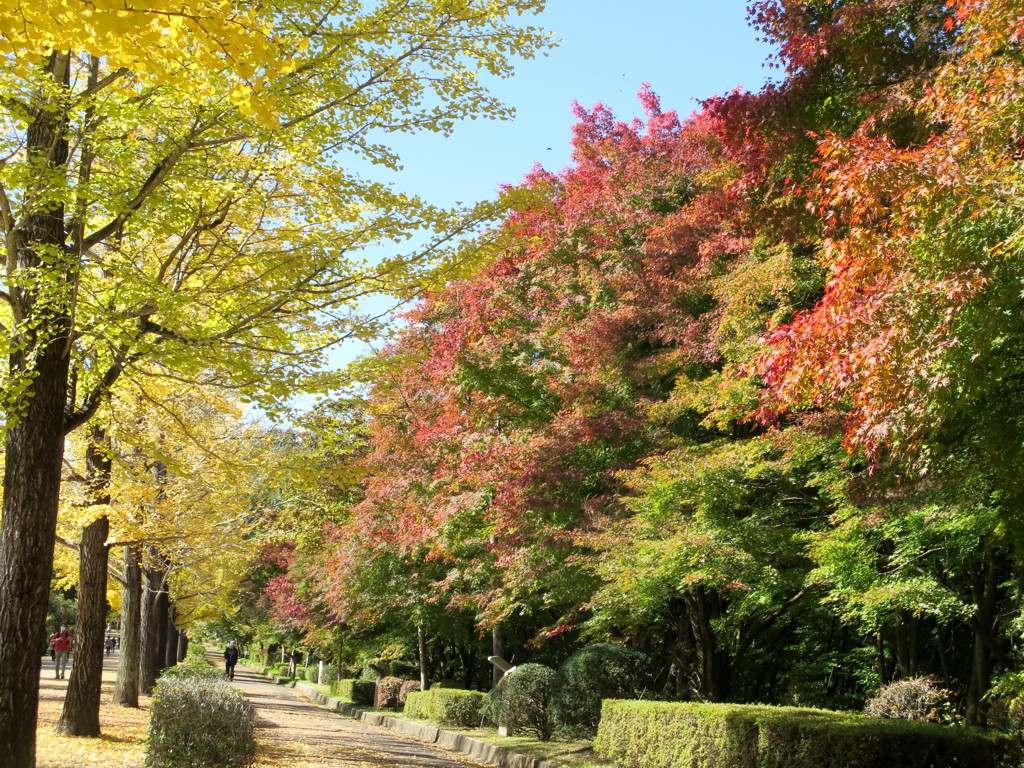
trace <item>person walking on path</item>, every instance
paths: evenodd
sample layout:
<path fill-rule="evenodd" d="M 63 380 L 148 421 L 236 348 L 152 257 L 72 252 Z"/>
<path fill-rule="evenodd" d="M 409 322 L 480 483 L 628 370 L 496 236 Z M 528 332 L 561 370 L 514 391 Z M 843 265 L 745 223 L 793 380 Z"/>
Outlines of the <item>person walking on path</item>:
<path fill-rule="evenodd" d="M 226 673 L 229 680 L 233 681 L 234 677 L 235 667 L 237 663 L 239 655 L 235 641 L 230 641 L 224 653 L 224 656 L 226 668 Z"/>
<path fill-rule="evenodd" d="M 50 639 L 54 651 L 55 671 L 55 679 L 64 679 L 68 658 L 73 645 L 74 634 L 68 631 L 66 625 L 62 624 L 59 630 Z"/>

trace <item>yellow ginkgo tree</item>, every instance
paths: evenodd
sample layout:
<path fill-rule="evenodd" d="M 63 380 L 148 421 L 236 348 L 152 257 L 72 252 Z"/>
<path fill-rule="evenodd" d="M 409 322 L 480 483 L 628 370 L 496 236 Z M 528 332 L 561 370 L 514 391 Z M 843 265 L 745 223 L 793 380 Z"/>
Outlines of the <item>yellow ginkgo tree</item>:
<path fill-rule="evenodd" d="M 78 634 L 103 636 L 107 600 L 120 607 L 123 619 L 117 698 L 122 705 L 137 706 L 140 689 L 150 690 L 168 655 L 177 646 L 179 631 L 226 610 L 226 599 L 238 582 L 261 516 L 247 492 L 264 473 L 277 471 L 265 429 L 242 420 L 238 407 L 214 388 L 170 386 L 150 382 L 144 398 L 137 387 L 120 387 L 88 430 L 87 439 L 73 438 L 66 458 L 58 539 L 61 543 L 54 565 L 62 586 L 78 586 Z M 98 726 L 102 646 L 89 647 L 80 642 L 58 729 L 73 734 Z M 108 564 L 120 589 L 116 596 L 108 591 Z M 103 452 L 105 474 L 97 472 L 96 452 Z M 120 555 L 108 563 L 108 547 Z"/>
<path fill-rule="evenodd" d="M 297 390 L 320 387 L 324 351 L 341 338 L 369 332 L 355 305 L 362 295 L 407 285 L 432 251 L 363 261 L 355 255 L 368 245 L 401 243 L 424 229 L 448 238 L 471 218 L 467 212 L 440 211 L 352 169 L 399 166 L 389 140 L 396 132 L 449 131 L 464 116 L 506 116 L 509 110 L 487 94 L 486 79 L 510 75 L 513 60 L 534 55 L 550 43 L 545 32 L 519 23 L 519 16 L 540 10 L 544 0 L 381 0 L 377 2 L 292 0 L 271 4 L 220 2 L 93 2 L 4 3 L 0 7 L 0 233 L 6 270 L 0 290 L 0 347 L 8 363 L 0 387 L 6 453 L 0 551 L 0 762 L 12 768 L 33 766 L 39 671 L 38 636 L 43 622 L 54 546 L 64 437 L 91 419 L 117 381 L 144 369 L 187 381 L 206 379 L 274 408 Z"/>

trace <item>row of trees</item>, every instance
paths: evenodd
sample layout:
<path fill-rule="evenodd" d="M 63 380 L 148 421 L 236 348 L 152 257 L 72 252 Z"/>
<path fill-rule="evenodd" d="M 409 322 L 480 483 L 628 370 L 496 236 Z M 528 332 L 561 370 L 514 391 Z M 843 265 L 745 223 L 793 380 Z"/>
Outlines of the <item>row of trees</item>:
<path fill-rule="evenodd" d="M 5 461 L 0 549 L 0 764 L 17 768 L 33 766 L 40 663 L 37 640 L 45 618 L 60 503 L 65 440 L 78 429 L 90 429 L 89 506 L 105 508 L 110 397 L 125 389 L 151 396 L 169 382 L 214 385 L 275 410 L 297 392 L 321 390 L 325 350 L 344 337 L 373 332 L 355 305 L 364 293 L 406 285 L 426 260 L 420 253 L 368 263 L 352 255 L 365 244 L 403 240 L 427 228 L 443 239 L 476 222 L 482 211 L 444 211 L 349 170 L 354 166 L 395 168 L 398 160 L 388 143 L 393 133 L 428 130 L 448 133 L 464 115 L 504 117 L 510 110 L 489 95 L 482 74 L 506 77 L 515 61 L 549 46 L 547 33 L 518 21 L 542 7 L 540 0 L 394 0 L 367 5 L 309 1 L 260 4 L 191 0 L 102 7 L 74 0 L 49 8 L 19 0 L 0 1 L 0 241 L 5 267 L 0 296 L 0 353 L 8 361 L 0 386 Z M 101 511 L 89 525 L 81 552 L 97 579 L 82 579 L 82 591 L 99 582 L 109 522 Z"/>
<path fill-rule="evenodd" d="M 466 627 L 488 633 L 518 661 L 555 657 L 583 639 L 613 637 L 667 660 L 661 675 L 665 695 L 716 701 L 768 701 L 850 706 L 892 678 L 934 673 L 956 691 L 967 723 L 985 723 L 988 693 L 999 680 L 1010 692 L 1018 669 L 1022 416 L 1020 205 L 1024 67 L 1019 16 L 1011 1 L 762 0 L 751 5 L 751 20 L 778 49 L 782 78 L 759 92 L 714 97 L 683 121 L 643 89 L 644 119 L 620 123 L 603 106 L 578 111 L 572 167 L 557 174 L 538 168 L 506 196 L 511 211 L 497 228 L 459 250 L 386 348 L 355 368 L 369 395 L 323 407 L 304 451 L 320 460 L 319 490 L 277 521 L 288 545 L 264 559 L 252 588 L 265 594 L 267 621 L 300 632 L 332 632 L 341 662 L 399 640 L 439 677 L 453 669 L 446 648 L 473 648 Z"/>
<path fill-rule="evenodd" d="M 158 410 L 139 397 L 112 397 L 108 404 L 107 429 L 91 428 L 83 440 L 71 439 L 66 457 L 55 564 L 57 587 L 77 589 L 76 657 L 58 729 L 73 736 L 99 734 L 100 682 L 108 604 L 119 610 L 122 642 L 115 700 L 125 706 L 138 706 L 139 694 L 151 691 L 162 668 L 173 664 L 188 650 L 186 629 L 219 616 L 247 558 L 246 539 L 254 535 L 259 509 L 251 494 L 238 491 L 259 483 L 265 474 L 257 465 L 273 447 L 273 435 L 240 421 L 240 412 L 211 389 L 149 391 L 161 405 Z M 108 553 L 112 550 L 119 556 L 111 562 Z"/>

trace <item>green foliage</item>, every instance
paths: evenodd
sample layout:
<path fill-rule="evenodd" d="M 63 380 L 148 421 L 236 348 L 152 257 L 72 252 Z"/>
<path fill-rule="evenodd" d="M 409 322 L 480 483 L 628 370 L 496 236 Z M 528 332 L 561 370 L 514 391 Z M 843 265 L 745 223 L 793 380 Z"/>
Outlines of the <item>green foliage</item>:
<path fill-rule="evenodd" d="M 358 679 L 344 678 L 334 681 L 330 685 L 331 694 L 346 702 L 363 706 L 373 706 L 375 687 L 373 682 Z"/>
<path fill-rule="evenodd" d="M 318 665 L 310 665 L 303 670 L 303 676 L 306 681 L 313 683 L 317 682 L 319 671 Z"/>
<path fill-rule="evenodd" d="M 214 667 L 206 658 L 205 651 L 201 645 L 195 644 L 190 647 L 185 660 L 171 667 L 164 669 L 161 674 L 160 680 L 177 679 L 210 680 L 223 679 L 224 674 L 221 670 Z"/>
<path fill-rule="evenodd" d="M 412 692 L 417 692 L 421 690 L 421 684 L 419 680 L 413 680 L 403 680 L 399 690 L 398 701 L 399 707 L 403 707 L 407 700 L 408 695 Z"/>
<path fill-rule="evenodd" d="M 432 721 L 444 726 L 461 727 L 479 727 L 481 720 L 485 695 L 479 692 L 445 688 L 437 688 L 426 691 L 412 691 L 408 693 L 403 712 L 410 717 Z"/>
<path fill-rule="evenodd" d="M 600 717 L 602 700 L 607 698 L 624 699 L 640 698 L 653 684 L 651 660 L 644 654 L 617 644 L 597 642 L 574 653 L 558 670 L 555 696 L 552 705 L 552 714 L 558 729 L 592 735 L 596 731 Z"/>
<path fill-rule="evenodd" d="M 513 733 L 531 733 L 543 740 L 550 740 L 554 730 L 554 720 L 551 714 L 551 705 L 555 694 L 556 672 L 541 664 L 525 664 L 517 667 L 502 678 L 496 689 L 496 700 L 491 712 L 499 725 L 505 726 Z"/>
<path fill-rule="evenodd" d="M 62 623 L 73 627 L 77 616 L 77 600 L 69 597 L 65 593 L 57 591 L 50 591 L 47 615 L 47 628 L 53 628 L 47 632 L 51 634 L 58 629 Z"/>
<path fill-rule="evenodd" d="M 252 764 L 256 749 L 254 734 L 255 714 L 243 695 L 224 681 L 192 676 L 181 676 L 161 679 L 153 693 L 146 764 L 147 768 L 244 768 Z"/>
<path fill-rule="evenodd" d="M 339 679 L 339 668 L 333 664 L 324 664 L 322 674 L 320 681 L 321 684 L 329 686 Z"/>
<path fill-rule="evenodd" d="M 604 703 L 595 749 L 602 757 L 636 768 L 662 768 L 666 766 L 688 766 L 695 768 L 934 768 L 969 766 L 973 768 L 995 768 L 1012 765 L 1013 745 L 1006 737 L 969 728 L 903 721 L 881 720 L 860 715 L 820 710 L 743 705 L 687 704 L 609 700 Z"/>

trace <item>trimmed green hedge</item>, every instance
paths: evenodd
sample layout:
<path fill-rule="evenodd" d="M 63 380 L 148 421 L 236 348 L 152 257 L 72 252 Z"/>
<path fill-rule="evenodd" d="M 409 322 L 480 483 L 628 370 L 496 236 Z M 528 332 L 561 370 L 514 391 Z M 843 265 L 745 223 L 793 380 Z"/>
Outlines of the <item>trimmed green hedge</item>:
<path fill-rule="evenodd" d="M 425 691 L 408 691 L 403 712 L 410 717 L 432 721 L 444 726 L 479 727 L 481 719 L 481 710 L 485 697 L 482 692 L 454 689 L 438 688 Z"/>
<path fill-rule="evenodd" d="M 692 768 L 921 768 L 1001 768 L 1012 764 L 1014 748 L 1007 737 L 979 730 L 917 722 L 889 720 L 823 710 L 746 705 L 686 704 L 636 701 L 605 700 L 594 748 L 600 756 L 634 768 L 663 768 L 668 765 Z"/>
<path fill-rule="evenodd" d="M 334 681 L 330 686 L 331 693 L 344 701 L 357 705 L 368 706 L 373 706 L 375 691 L 375 683 L 367 681 L 347 678 Z"/>

